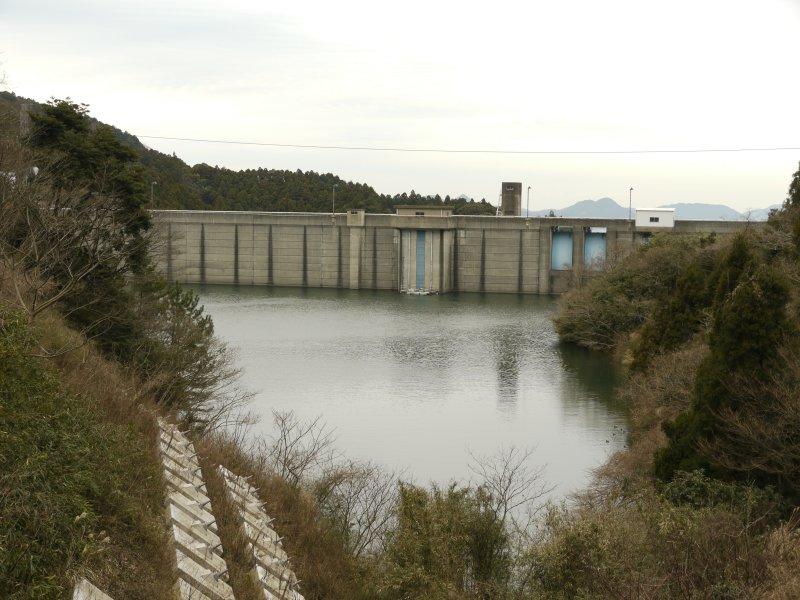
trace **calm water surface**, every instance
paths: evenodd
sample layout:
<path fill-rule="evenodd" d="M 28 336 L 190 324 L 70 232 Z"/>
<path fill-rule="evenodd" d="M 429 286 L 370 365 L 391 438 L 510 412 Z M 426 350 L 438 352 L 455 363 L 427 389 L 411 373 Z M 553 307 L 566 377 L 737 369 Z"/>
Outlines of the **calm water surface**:
<path fill-rule="evenodd" d="M 301 417 L 321 417 L 336 430 L 337 447 L 350 457 L 369 460 L 406 473 L 406 477 L 421 483 L 468 479 L 469 451 L 485 455 L 505 446 L 536 447 L 534 461 L 547 465 L 546 477 L 561 496 L 582 487 L 592 470 L 624 444 L 626 417 L 622 407 L 614 405 L 611 394 L 616 375 L 612 364 L 602 356 L 559 345 L 550 318 L 556 304 L 551 298 L 471 294 L 413 297 L 388 292 L 250 287 L 206 286 L 196 287 L 207 310 L 213 317 L 218 335 L 237 351 L 245 387 L 257 392 L 251 408 L 264 418 L 256 428 L 269 433 L 272 410 L 292 410 Z"/>

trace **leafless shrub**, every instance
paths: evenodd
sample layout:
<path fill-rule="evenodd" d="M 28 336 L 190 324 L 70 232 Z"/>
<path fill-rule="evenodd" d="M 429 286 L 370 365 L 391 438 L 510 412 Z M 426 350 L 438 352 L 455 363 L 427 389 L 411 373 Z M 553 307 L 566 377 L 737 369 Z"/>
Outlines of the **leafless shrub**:
<path fill-rule="evenodd" d="M 91 273 L 102 267 L 122 272 L 126 257 L 111 241 L 115 236 L 114 231 L 117 226 L 102 198 L 94 198 L 88 202 L 83 201 L 78 193 L 62 201 L 58 208 L 45 205 L 46 193 L 39 186 L 13 185 L 16 193 L 9 199 L 6 193 L 0 212 L 0 220 L 9 228 L 16 228 L 15 232 L 5 235 L 0 242 L 0 256 L 7 265 L 6 276 L 10 279 L 19 306 L 32 321 L 42 312 L 72 294 Z"/>
<path fill-rule="evenodd" d="M 544 481 L 545 465 L 531 466 L 531 459 L 535 454 L 534 448 L 522 449 L 513 446 L 501 449 L 493 455 L 480 456 L 470 453 L 471 459 L 468 467 L 478 478 L 477 485 L 490 495 L 495 515 L 500 522 L 519 531 L 526 531 L 541 506 L 538 502 L 555 489 Z"/>
<path fill-rule="evenodd" d="M 524 598 L 625 598 L 629 599 L 712 598 L 744 599 L 758 597 L 753 591 L 765 581 L 767 561 L 761 539 L 746 516 L 724 506 L 699 509 L 687 506 L 675 506 L 662 499 L 653 488 L 642 487 L 625 502 L 616 497 L 590 507 L 552 508 L 545 517 L 539 538 L 521 558 L 521 586 Z"/>
<path fill-rule="evenodd" d="M 678 414 L 689 407 L 693 393 L 694 379 L 698 367 L 708 352 L 706 343 L 700 337 L 676 350 L 656 356 L 646 371 L 632 374 L 617 391 L 618 398 L 630 409 L 629 447 L 615 454 L 603 465 L 595 471 L 592 485 L 581 494 L 581 501 L 594 504 L 619 496 L 622 490 L 630 491 L 637 486 L 649 486 L 654 453 L 665 445 L 667 440 L 662 428 L 664 422 L 673 420 Z"/>
<path fill-rule="evenodd" d="M 242 449 L 250 458 L 250 470 L 267 473 L 277 477 L 288 485 L 311 494 L 321 512 L 343 538 L 351 556 L 360 557 L 380 551 L 393 522 L 397 496 L 397 473 L 382 470 L 378 465 L 353 461 L 343 461 L 333 447 L 334 441 L 333 432 L 319 417 L 302 421 L 295 413 L 274 411 L 273 416 L 273 433 L 255 440 L 245 424 L 226 430 L 224 437 L 228 443 Z"/>
<path fill-rule="evenodd" d="M 339 528 L 344 533 L 349 550 L 357 557 L 376 552 L 383 548 L 387 534 L 394 522 L 394 509 L 398 499 L 397 476 L 394 472 L 383 471 L 377 464 L 350 462 L 332 468 L 314 484 L 315 493 L 323 511 Z"/>
<path fill-rule="evenodd" d="M 608 270 L 613 268 L 634 251 L 633 243 L 629 242 L 621 242 L 618 240 L 611 240 L 607 242 L 606 254 L 603 266 L 604 270 Z"/>
<path fill-rule="evenodd" d="M 223 342 L 211 334 L 204 316 L 199 316 L 196 297 L 180 290 L 169 288 L 158 293 L 137 294 L 134 307 L 142 334 L 133 353 L 133 361 L 139 372 L 147 374 L 143 384 L 148 394 L 159 399 L 159 403 L 177 411 L 189 426 L 206 430 L 234 426 L 241 421 L 251 421 L 251 416 L 244 409 L 253 396 L 239 385 L 240 370 L 235 366 L 235 357 Z"/>
<path fill-rule="evenodd" d="M 642 325 L 652 309 L 653 299 L 661 296 L 670 289 L 701 246 L 701 238 L 694 236 L 666 236 L 656 235 L 648 246 L 638 248 L 624 260 L 617 262 L 613 256 L 607 260 L 607 269 L 591 278 L 582 288 L 573 289 L 559 299 L 559 311 L 554 320 L 556 328 L 562 340 L 598 350 L 609 351 L 625 342 L 629 334 Z M 612 247 L 612 254 L 618 251 Z"/>
<path fill-rule="evenodd" d="M 273 411 L 274 432 L 269 438 L 260 441 L 258 451 L 263 460 L 273 471 L 292 485 L 296 486 L 311 476 L 314 472 L 321 473 L 332 464 L 336 456 L 333 450 L 334 437 L 333 432 L 323 421 L 321 417 L 301 421 L 294 412 Z"/>
<path fill-rule="evenodd" d="M 303 594 L 308 598 L 349 598 L 368 597 L 359 592 L 364 588 L 364 575 L 353 556 L 345 545 L 340 529 L 324 515 L 316 498 L 306 487 L 313 487 L 313 481 L 309 474 L 305 475 L 300 484 L 291 484 L 277 473 L 273 459 L 272 447 L 282 435 L 276 432 L 270 439 L 256 439 L 244 424 L 232 429 L 220 429 L 195 439 L 197 452 L 214 465 L 221 464 L 238 475 L 249 477 L 252 485 L 258 489 L 268 515 L 275 518 L 274 528 L 284 539 L 284 546 L 292 561 L 293 567 L 300 580 Z M 251 566 L 245 552 L 231 554 L 235 570 L 244 574 Z M 217 503 L 215 510 L 220 509 L 228 515 L 215 514 L 225 522 L 238 522 L 238 517 L 230 503 Z M 249 598 L 254 596 L 242 594 L 242 586 L 236 590 L 237 597 Z M 300 421 L 292 416 L 289 420 Z"/>

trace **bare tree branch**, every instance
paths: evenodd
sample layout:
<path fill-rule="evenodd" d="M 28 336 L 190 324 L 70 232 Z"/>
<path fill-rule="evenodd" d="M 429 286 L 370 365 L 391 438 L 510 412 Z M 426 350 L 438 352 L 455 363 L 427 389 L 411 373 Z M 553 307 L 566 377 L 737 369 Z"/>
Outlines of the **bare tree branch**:
<path fill-rule="evenodd" d="M 494 455 L 478 456 L 470 452 L 471 460 L 468 466 L 478 478 L 477 485 L 489 494 L 496 517 L 500 522 L 517 527 L 527 527 L 519 519 L 524 514 L 529 521 L 540 508 L 537 503 L 555 488 L 543 481 L 546 465 L 532 466 L 530 460 L 535 452 L 533 448 L 522 449 L 513 446 L 508 448 L 502 448 Z"/>

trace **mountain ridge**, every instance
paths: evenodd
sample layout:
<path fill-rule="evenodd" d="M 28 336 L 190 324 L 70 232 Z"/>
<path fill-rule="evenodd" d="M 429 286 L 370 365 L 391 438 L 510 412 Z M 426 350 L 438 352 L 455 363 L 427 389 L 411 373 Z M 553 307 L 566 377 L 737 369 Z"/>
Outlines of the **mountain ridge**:
<path fill-rule="evenodd" d="M 744 214 L 724 204 L 706 203 L 675 203 L 658 205 L 657 208 L 675 208 L 675 220 L 734 221 L 763 221 L 767 219 L 771 210 L 780 208 L 781 204 L 775 204 L 764 208 L 747 210 Z M 582 200 L 563 208 L 557 209 L 550 208 L 530 211 L 528 215 L 534 217 L 551 216 L 574 218 L 627 219 L 629 209 L 619 204 L 609 196 L 603 198 Z M 636 207 L 632 207 L 635 214 Z"/>

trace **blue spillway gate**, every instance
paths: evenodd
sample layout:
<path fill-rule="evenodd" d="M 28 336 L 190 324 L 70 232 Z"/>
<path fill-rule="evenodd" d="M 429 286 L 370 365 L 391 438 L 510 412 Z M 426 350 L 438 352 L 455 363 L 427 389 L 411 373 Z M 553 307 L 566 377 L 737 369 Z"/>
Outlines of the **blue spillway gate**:
<path fill-rule="evenodd" d="M 572 268 L 573 258 L 573 250 L 572 231 L 555 231 L 552 233 L 551 266 L 551 270 L 568 270 Z"/>
<path fill-rule="evenodd" d="M 425 283 L 425 230 L 417 230 L 416 247 L 416 289 L 424 289 Z"/>
<path fill-rule="evenodd" d="M 601 269 L 605 263 L 606 255 L 606 233 L 601 233 L 588 232 L 585 234 L 584 253 L 584 263 L 586 267 L 597 269 Z"/>

